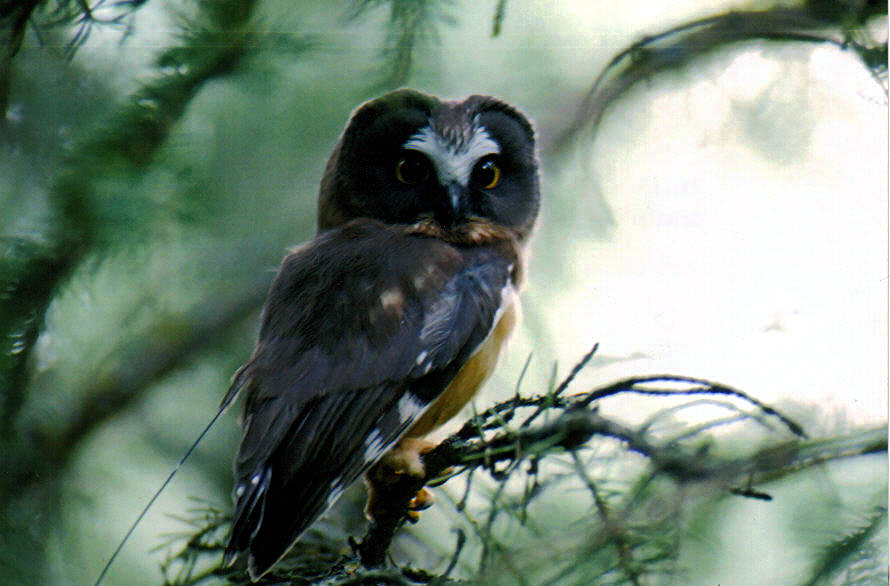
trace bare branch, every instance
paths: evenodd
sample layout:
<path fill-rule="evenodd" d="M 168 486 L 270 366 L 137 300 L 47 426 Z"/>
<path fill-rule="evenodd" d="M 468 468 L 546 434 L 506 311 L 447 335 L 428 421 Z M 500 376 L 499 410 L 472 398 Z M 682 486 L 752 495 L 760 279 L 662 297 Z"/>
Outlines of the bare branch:
<path fill-rule="evenodd" d="M 733 11 L 692 21 L 645 38 L 618 53 L 597 77 L 588 92 L 574 120 L 554 139 L 553 150 L 560 150 L 573 143 L 585 129 L 594 134 L 607 108 L 639 82 L 664 72 L 681 68 L 711 51 L 736 43 L 754 40 L 765 40 L 832 44 L 843 50 L 854 50 L 863 59 L 863 63 L 874 71 L 876 66 L 886 67 L 886 44 L 877 48 L 884 59 L 873 58 L 874 47 L 864 46 L 849 37 L 839 23 L 818 18 L 803 9 L 772 8 L 760 11 Z"/>

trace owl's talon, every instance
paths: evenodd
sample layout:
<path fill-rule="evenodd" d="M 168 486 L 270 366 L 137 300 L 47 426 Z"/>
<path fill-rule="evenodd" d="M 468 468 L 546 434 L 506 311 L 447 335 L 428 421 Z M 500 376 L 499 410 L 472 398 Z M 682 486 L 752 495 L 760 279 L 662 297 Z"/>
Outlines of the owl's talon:
<path fill-rule="evenodd" d="M 379 471 L 388 473 L 395 477 L 399 475 L 406 475 L 416 478 L 424 478 L 426 474 L 422 459 L 423 454 L 430 452 L 436 447 L 436 443 L 420 438 L 404 438 L 391 450 L 386 454 L 378 465 Z"/>
<path fill-rule="evenodd" d="M 422 488 L 408 504 L 409 513 L 419 513 L 419 511 L 425 510 L 431 507 L 434 502 L 434 496 L 432 492 L 425 488 Z"/>
<path fill-rule="evenodd" d="M 420 520 L 420 511 L 430 508 L 433 505 L 434 499 L 433 493 L 424 487 L 420 490 L 408 504 L 408 509 L 405 514 L 408 522 L 415 524 Z"/>

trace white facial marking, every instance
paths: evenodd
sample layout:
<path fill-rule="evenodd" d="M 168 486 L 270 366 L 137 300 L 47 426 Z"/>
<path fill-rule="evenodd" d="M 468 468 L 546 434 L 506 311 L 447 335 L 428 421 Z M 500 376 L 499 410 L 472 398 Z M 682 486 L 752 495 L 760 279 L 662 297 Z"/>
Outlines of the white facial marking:
<path fill-rule="evenodd" d="M 255 486 L 258 485 L 260 478 L 260 473 L 256 473 L 251 479 L 251 484 Z"/>
<path fill-rule="evenodd" d="M 473 126 L 469 140 L 456 144 L 447 140 L 436 132 L 429 126 L 426 126 L 413 135 L 404 143 L 403 148 L 420 152 L 425 154 L 435 166 L 440 183 L 445 184 L 455 181 L 463 187 L 467 186 L 473 167 L 478 160 L 488 155 L 496 155 L 500 153 L 500 147 L 491 137 L 483 126 Z"/>
<path fill-rule="evenodd" d="M 428 355 L 428 352 L 425 350 L 419 353 L 416 359 L 415 365 L 421 365 Z"/>
<path fill-rule="evenodd" d="M 244 494 L 245 490 L 245 486 L 242 484 L 236 488 L 236 495 L 239 499 Z"/>

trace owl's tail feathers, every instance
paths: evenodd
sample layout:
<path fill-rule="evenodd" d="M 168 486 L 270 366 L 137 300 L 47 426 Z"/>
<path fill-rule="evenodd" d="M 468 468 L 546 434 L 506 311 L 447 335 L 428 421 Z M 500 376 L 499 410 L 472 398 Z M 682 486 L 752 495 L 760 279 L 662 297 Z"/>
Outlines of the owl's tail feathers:
<path fill-rule="evenodd" d="M 243 479 L 236 484 L 235 489 L 236 507 L 233 524 L 224 556 L 224 562 L 226 566 L 232 565 L 237 559 L 240 553 L 248 549 L 253 536 L 262 524 L 265 512 L 266 494 L 270 485 L 272 471 L 269 466 L 263 471 L 258 471 L 248 479 Z"/>
<path fill-rule="evenodd" d="M 342 492 L 342 488 L 306 482 L 299 486 L 292 484 L 283 487 L 273 483 L 273 467 L 267 467 L 262 471 L 239 482 L 235 486 L 236 506 L 233 524 L 224 556 L 224 564 L 229 566 L 235 563 L 242 553 L 248 552 L 248 570 L 252 581 L 257 581 L 290 551 L 305 531 Z"/>

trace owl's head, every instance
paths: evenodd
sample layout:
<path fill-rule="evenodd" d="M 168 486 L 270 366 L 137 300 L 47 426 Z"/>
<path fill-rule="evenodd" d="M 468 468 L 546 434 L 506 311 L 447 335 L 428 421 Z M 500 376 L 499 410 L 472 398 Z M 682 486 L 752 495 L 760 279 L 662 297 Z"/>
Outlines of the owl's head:
<path fill-rule="evenodd" d="M 412 224 L 423 221 L 432 222 L 448 232 L 468 222 L 480 221 L 508 229 L 523 238 L 532 230 L 539 207 L 539 183 L 534 131 L 528 119 L 511 106 L 492 97 L 473 95 L 462 101 L 446 101 L 412 90 L 402 89 L 365 103 L 354 112 L 328 163 L 321 185 L 319 200 L 319 230 L 330 229 L 356 218 L 371 218 L 390 224 Z"/>

